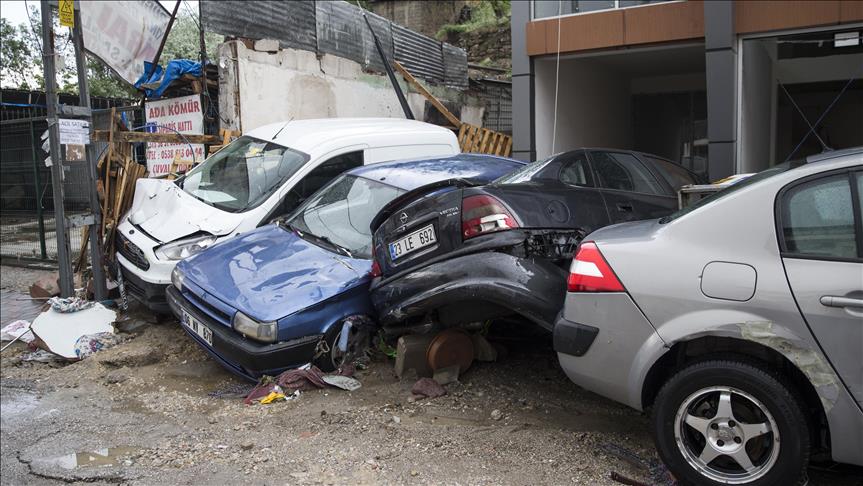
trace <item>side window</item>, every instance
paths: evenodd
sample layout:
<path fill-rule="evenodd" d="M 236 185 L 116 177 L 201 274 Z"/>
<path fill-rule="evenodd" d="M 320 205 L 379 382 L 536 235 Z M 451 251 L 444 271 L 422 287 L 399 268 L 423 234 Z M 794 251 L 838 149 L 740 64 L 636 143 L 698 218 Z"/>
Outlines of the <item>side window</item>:
<path fill-rule="evenodd" d="M 297 184 L 291 192 L 295 193 L 299 197 L 301 201 L 306 199 L 313 194 L 319 189 L 339 175 L 346 171 L 363 165 L 363 151 L 357 151 L 339 155 L 332 158 L 323 163 L 314 169 L 301 180 Z"/>
<path fill-rule="evenodd" d="M 858 258 L 858 251 L 856 240 L 851 188 L 848 175 L 841 174 L 807 182 L 791 188 L 782 195 L 781 210 L 783 249 L 787 252 L 801 255 L 846 258 Z"/>
<path fill-rule="evenodd" d="M 559 176 L 560 181 L 566 184 L 578 186 L 585 186 L 592 187 L 593 183 L 589 166 L 586 155 L 583 151 L 575 153 L 567 158 L 562 165 Z"/>
<path fill-rule="evenodd" d="M 285 196 L 279 208 L 275 211 L 273 216 L 282 216 L 291 212 L 301 203 L 307 199 L 319 189 L 339 175 L 348 170 L 364 165 L 363 151 L 356 151 L 336 156 L 322 163 L 299 181 Z"/>
<path fill-rule="evenodd" d="M 685 185 L 692 185 L 697 183 L 692 174 L 682 167 L 669 161 L 652 157 L 643 157 L 655 166 L 658 171 L 675 191 Z"/>
<path fill-rule="evenodd" d="M 665 195 L 659 182 L 639 160 L 631 154 L 615 152 L 592 152 L 593 164 L 599 180 L 599 186 L 609 189 L 660 195 Z"/>

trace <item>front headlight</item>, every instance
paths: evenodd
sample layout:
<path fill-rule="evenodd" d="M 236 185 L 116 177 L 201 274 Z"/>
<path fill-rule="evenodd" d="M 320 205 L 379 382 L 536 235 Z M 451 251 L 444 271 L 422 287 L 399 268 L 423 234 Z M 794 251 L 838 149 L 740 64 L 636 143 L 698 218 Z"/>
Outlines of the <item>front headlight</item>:
<path fill-rule="evenodd" d="M 216 242 L 216 237 L 212 235 L 206 235 L 192 238 L 188 238 L 164 245 L 155 250 L 155 255 L 162 260 L 181 260 L 200 252 L 212 245 Z"/>
<path fill-rule="evenodd" d="M 238 332 L 249 338 L 268 343 L 276 342 L 277 338 L 277 322 L 259 322 L 238 311 L 234 316 L 232 323 L 233 328 Z"/>
<path fill-rule="evenodd" d="M 171 281 L 173 285 L 178 291 L 182 292 L 184 277 L 177 267 L 176 265 L 171 273 Z"/>

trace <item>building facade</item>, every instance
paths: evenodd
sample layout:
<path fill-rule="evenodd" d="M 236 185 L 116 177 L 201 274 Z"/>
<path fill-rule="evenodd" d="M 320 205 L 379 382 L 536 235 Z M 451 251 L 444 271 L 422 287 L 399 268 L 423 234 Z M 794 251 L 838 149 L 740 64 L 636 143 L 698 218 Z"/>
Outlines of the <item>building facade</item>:
<path fill-rule="evenodd" d="M 807 1 L 553 0 L 512 2 L 513 104 L 514 155 L 528 161 L 577 147 L 596 146 L 646 151 L 675 160 L 713 180 L 736 173 L 759 171 L 786 160 L 821 152 L 825 146 L 834 149 L 863 145 L 863 0 Z"/>

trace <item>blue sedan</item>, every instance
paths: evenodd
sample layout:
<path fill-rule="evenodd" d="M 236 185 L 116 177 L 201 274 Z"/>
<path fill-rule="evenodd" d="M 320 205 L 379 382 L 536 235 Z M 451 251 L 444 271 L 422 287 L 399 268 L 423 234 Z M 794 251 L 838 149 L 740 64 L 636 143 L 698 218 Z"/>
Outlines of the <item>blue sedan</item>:
<path fill-rule="evenodd" d="M 310 197 L 287 218 L 227 240 L 179 263 L 172 274 L 173 286 L 168 288 L 168 302 L 189 335 L 227 369 L 252 380 L 263 374 L 274 375 L 285 369 L 312 362 L 324 370 L 335 369 L 365 345 L 374 327 L 373 310 L 368 293 L 369 283 L 377 270 L 373 268 L 370 223 L 383 207 L 405 193 L 424 187 L 429 191 L 448 191 L 457 186 L 443 181 L 466 181 L 482 185 L 521 167 L 523 162 L 488 155 L 462 154 L 443 158 L 379 163 L 354 169 L 339 176 Z M 432 231 L 415 237 L 426 240 L 436 238 Z"/>

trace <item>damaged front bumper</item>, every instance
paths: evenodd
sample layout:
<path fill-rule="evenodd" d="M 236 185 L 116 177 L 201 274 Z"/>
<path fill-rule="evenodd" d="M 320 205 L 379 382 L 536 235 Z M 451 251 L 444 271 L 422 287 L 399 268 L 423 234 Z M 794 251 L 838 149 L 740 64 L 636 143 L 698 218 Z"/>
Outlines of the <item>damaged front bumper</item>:
<path fill-rule="evenodd" d="M 431 264 L 406 274 L 372 283 L 371 297 L 381 325 L 387 329 L 403 325 L 414 318 L 421 318 L 433 312 L 448 325 L 470 322 L 508 314 L 517 314 L 539 325 L 549 331 L 553 329 L 556 316 L 563 305 L 566 289 L 566 271 L 546 259 L 533 257 L 519 257 L 499 250 L 468 254 Z"/>
<path fill-rule="evenodd" d="M 288 368 L 299 366 L 312 361 L 318 343 L 323 335 L 312 335 L 284 342 L 272 344 L 259 343 L 246 339 L 232 330 L 217 322 L 202 312 L 171 285 L 167 290 L 167 300 L 173 313 L 182 321 L 184 312 L 209 328 L 212 333 L 212 346 L 205 342 L 195 333 L 182 324 L 183 329 L 203 348 L 226 369 L 247 379 L 255 381 L 262 375 L 275 375 Z"/>

